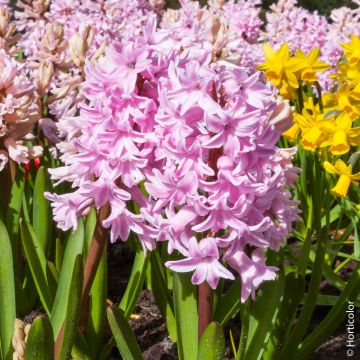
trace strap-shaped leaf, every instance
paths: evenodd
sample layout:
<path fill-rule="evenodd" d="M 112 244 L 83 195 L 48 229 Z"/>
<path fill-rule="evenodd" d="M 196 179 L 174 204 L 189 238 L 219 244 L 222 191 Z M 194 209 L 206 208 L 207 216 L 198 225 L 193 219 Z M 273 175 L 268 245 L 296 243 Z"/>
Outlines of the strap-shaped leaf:
<path fill-rule="evenodd" d="M 139 346 L 136 340 L 135 336 L 130 327 L 126 319 L 122 310 L 116 307 L 108 308 L 107 313 L 109 323 L 118 348 L 121 354 L 123 359 L 130 360 L 139 360 L 143 359 Z"/>
<path fill-rule="evenodd" d="M 71 297 L 67 303 L 66 316 L 63 331 L 63 336 L 57 360 L 66 360 L 70 359 L 71 351 L 76 337 L 78 324 L 81 310 L 81 301 L 83 281 L 83 263 L 81 255 L 77 255 L 74 266 L 70 284 L 71 292 Z"/>
<path fill-rule="evenodd" d="M 222 326 L 216 322 L 211 322 L 205 330 L 201 338 L 199 345 L 198 360 L 223 360 L 225 357 L 225 340 Z"/>
<path fill-rule="evenodd" d="M 130 278 L 124 294 L 119 306 L 124 312 L 126 318 L 129 318 L 135 307 L 137 302 L 144 283 L 147 266 L 149 260 L 149 256 L 145 257 L 144 251 L 142 249 L 138 249 L 136 253 Z"/>
<path fill-rule="evenodd" d="M 51 294 L 48 284 L 46 275 L 47 273 L 47 263 L 45 255 L 43 250 L 39 243 L 37 238 L 33 230 L 31 225 L 24 220 L 21 224 L 21 235 L 23 247 L 25 252 L 34 282 L 42 303 L 47 314 L 49 315 L 51 311 L 53 304 L 54 300 Z"/>
<path fill-rule="evenodd" d="M 148 278 L 151 284 L 151 289 L 155 298 L 157 304 L 163 318 L 166 323 L 167 329 L 171 338 L 175 342 L 177 342 L 177 338 L 176 323 L 174 313 L 174 307 L 172 298 L 171 298 L 165 281 L 163 272 L 161 270 L 161 261 L 156 249 L 150 255 L 149 253 L 150 259 L 148 265 L 148 269 L 147 274 L 149 274 Z"/>
<path fill-rule="evenodd" d="M 48 318 L 44 316 L 40 316 L 35 319 L 31 326 L 28 336 L 26 345 L 25 354 L 27 360 L 54 360 L 54 341 L 52 327 L 50 322 Z"/>
<path fill-rule="evenodd" d="M 175 316 L 177 328 L 177 336 L 178 354 L 180 360 L 190 360 L 197 359 L 198 345 L 198 317 L 197 304 L 196 287 L 191 282 L 191 274 L 185 274 L 175 273 L 174 276 L 173 292 L 174 296 L 174 300 Z"/>
<path fill-rule="evenodd" d="M 44 196 L 44 192 L 50 191 L 50 182 L 47 175 L 45 167 L 40 167 L 37 173 L 34 186 L 33 198 L 33 202 L 32 223 L 35 233 L 43 250 L 46 255 L 51 243 L 51 226 L 52 228 L 50 203 Z"/>
<path fill-rule="evenodd" d="M 0 319 L 0 341 L 2 354 L 2 358 L 7 360 L 12 358 L 11 346 L 11 342 L 16 315 L 15 300 L 15 289 L 14 280 L 13 261 L 11 245 L 9 236 L 4 224 L 0 220 L 0 312 L 1 310 Z"/>
<path fill-rule="evenodd" d="M 277 278 L 273 281 L 269 281 L 262 285 L 258 292 L 254 302 L 251 307 L 249 325 L 249 329 L 246 349 L 245 358 L 247 360 L 258 360 L 262 359 L 264 349 L 275 326 L 276 318 L 279 312 L 284 288 L 284 274 L 282 269 L 277 273 Z"/>
<path fill-rule="evenodd" d="M 89 316 L 85 333 L 91 350 L 95 357 L 97 358 L 101 349 L 103 337 L 106 314 L 107 283 L 107 259 L 106 248 L 105 248 L 100 261 L 93 284 L 90 291 L 90 295 Z"/>
<path fill-rule="evenodd" d="M 295 357 L 296 360 L 305 359 L 332 334 L 341 324 L 347 314 L 346 311 L 350 300 L 354 300 L 359 296 L 360 290 L 360 263 L 353 272 L 345 288 L 340 295 L 336 304 L 332 308 L 325 318 L 320 324 L 300 345 Z"/>
<path fill-rule="evenodd" d="M 291 327 L 295 312 L 303 297 L 305 289 L 305 279 L 302 275 L 295 272 L 291 272 L 285 276 L 285 286 L 283 295 L 281 299 L 280 310 L 277 315 L 274 328 L 271 333 L 270 338 L 263 356 L 263 360 L 271 360 L 277 357 L 276 353 L 278 353 L 284 341 L 284 337 L 290 328 Z"/>
<path fill-rule="evenodd" d="M 52 310 L 50 319 L 52 324 L 55 338 L 58 336 L 61 327 L 65 319 L 66 307 L 68 303 L 72 298 L 72 291 L 70 285 L 69 279 L 71 279 L 74 267 L 76 256 L 83 253 L 84 237 L 84 230 L 83 221 L 79 219 L 77 230 L 70 235 L 65 251 L 62 267 L 60 275 L 58 288 L 56 294 L 53 308 Z"/>
<path fill-rule="evenodd" d="M 11 243 L 12 246 L 15 274 L 17 274 L 18 252 L 17 249 L 17 241 L 19 230 L 19 223 L 20 215 L 22 207 L 24 190 L 25 183 L 25 179 L 22 168 L 18 167 L 14 182 L 13 183 L 10 196 L 10 199 L 7 211 L 6 221 L 6 225 Z"/>
<path fill-rule="evenodd" d="M 223 326 L 240 311 L 240 306 L 241 304 L 239 295 L 241 291 L 240 277 L 233 282 L 233 283 L 224 295 L 219 299 L 214 316 L 214 319 L 220 323 Z"/>

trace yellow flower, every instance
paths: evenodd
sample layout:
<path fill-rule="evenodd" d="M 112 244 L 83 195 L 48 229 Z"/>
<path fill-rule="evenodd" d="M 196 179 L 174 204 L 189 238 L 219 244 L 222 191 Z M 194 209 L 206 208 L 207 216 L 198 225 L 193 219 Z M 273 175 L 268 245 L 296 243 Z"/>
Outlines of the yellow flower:
<path fill-rule="evenodd" d="M 332 154 L 336 155 L 340 155 L 345 154 L 350 150 L 350 146 L 355 146 L 360 144 L 360 127 L 352 128 L 352 121 L 350 117 L 345 113 L 341 113 L 335 120 L 330 120 L 323 123 L 321 127 L 321 131 L 326 135 L 326 139 L 321 143 L 321 147 L 325 147 L 330 146 L 330 150 Z"/>
<path fill-rule="evenodd" d="M 358 64 L 360 60 L 360 38 L 356 36 L 352 36 L 350 43 L 341 43 L 342 47 L 344 48 L 345 54 L 346 57 L 350 66 L 354 66 Z"/>
<path fill-rule="evenodd" d="M 291 64 L 295 67 L 301 68 L 299 71 L 300 75 L 300 79 L 306 82 L 312 83 L 317 81 L 317 77 L 315 73 L 318 72 L 322 72 L 328 70 L 330 67 L 330 65 L 324 62 L 318 61 L 318 58 L 320 54 L 320 48 L 313 48 L 307 56 L 302 50 L 296 50 L 295 57 L 290 60 Z"/>
<path fill-rule="evenodd" d="M 358 66 L 351 66 L 347 63 L 342 62 L 338 65 L 337 69 L 337 73 L 334 74 L 329 77 L 338 80 L 338 82 L 342 83 L 346 83 L 351 86 L 352 90 L 353 89 L 358 85 L 360 84 L 360 67 Z"/>
<path fill-rule="evenodd" d="M 315 105 L 312 98 L 308 98 L 304 104 L 304 108 L 301 115 L 295 113 L 294 120 L 298 125 L 300 127 L 302 135 L 301 144 L 305 150 L 315 151 L 325 139 L 325 135 L 321 127 L 324 122 L 323 113 L 322 115 L 320 111 L 319 104 Z"/>
<path fill-rule="evenodd" d="M 357 183 L 360 179 L 360 172 L 356 174 L 352 174 L 352 166 L 350 165 L 348 166 L 340 159 L 336 161 L 335 166 L 325 160 L 324 165 L 325 170 L 331 174 L 335 174 L 340 176 L 338 181 L 335 187 L 330 190 L 338 197 L 345 197 L 347 194 L 351 183 Z"/>
<path fill-rule="evenodd" d="M 263 48 L 266 61 L 259 65 L 257 69 L 264 71 L 267 78 L 269 80 L 276 86 L 279 88 L 285 87 L 285 88 L 289 86 L 295 89 L 299 87 L 298 80 L 294 73 L 299 69 L 298 64 L 294 65 L 290 60 L 290 53 L 289 48 L 287 44 L 283 44 L 277 52 L 268 44 L 264 44 Z"/>
<path fill-rule="evenodd" d="M 293 126 L 289 129 L 283 133 L 283 137 L 284 136 L 289 140 L 293 142 L 295 142 L 301 131 L 300 127 L 299 126 L 295 121 L 296 121 L 295 119 L 298 114 L 295 113 L 294 116 L 294 122 L 295 122 Z"/>
<path fill-rule="evenodd" d="M 324 108 L 326 109 L 326 112 L 331 111 L 341 111 L 346 112 L 353 120 L 360 116 L 360 101 L 356 99 L 357 93 L 353 92 L 347 84 L 343 84 L 336 93 L 327 93 L 323 95 Z"/>

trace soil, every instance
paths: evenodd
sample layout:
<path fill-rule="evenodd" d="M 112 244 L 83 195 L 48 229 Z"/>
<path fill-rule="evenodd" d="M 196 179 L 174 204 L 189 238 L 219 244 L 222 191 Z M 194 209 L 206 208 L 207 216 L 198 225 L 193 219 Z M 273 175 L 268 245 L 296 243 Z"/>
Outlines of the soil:
<path fill-rule="evenodd" d="M 130 320 L 130 324 L 140 345 L 145 360 L 173 360 L 177 359 L 177 353 L 176 344 L 173 343 L 168 335 L 167 330 L 153 296 L 150 292 L 144 289 L 142 292 L 134 312 L 137 318 Z M 119 302 L 125 289 L 127 280 L 131 270 L 133 256 L 125 245 L 118 243 L 110 246 L 109 251 L 109 297 L 115 303 Z M 346 325 L 344 322 L 333 335 L 310 356 L 309 360 L 339 360 L 347 358 L 346 337 Z M 224 331 L 227 338 L 226 359 L 234 359 L 230 344 L 229 334 L 230 328 L 237 344 L 240 333 L 240 323 L 238 319 L 231 320 Z M 329 311 L 329 307 L 319 305 L 316 309 L 309 328 L 309 333 L 319 324 Z M 338 291 L 324 281 L 321 285 L 321 293 L 331 295 L 338 295 Z M 111 360 L 117 360 L 122 358 L 114 347 Z M 342 275 L 345 279 L 348 274 L 353 269 L 349 268 L 344 270 Z M 356 348 L 353 348 L 355 354 L 360 354 L 360 345 Z"/>

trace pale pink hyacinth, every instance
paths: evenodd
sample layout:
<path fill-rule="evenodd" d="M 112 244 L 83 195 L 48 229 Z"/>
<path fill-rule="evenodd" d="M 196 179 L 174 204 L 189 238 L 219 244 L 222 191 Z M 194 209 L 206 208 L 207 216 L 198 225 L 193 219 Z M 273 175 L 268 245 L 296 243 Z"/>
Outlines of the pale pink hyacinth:
<path fill-rule="evenodd" d="M 42 149 L 39 145 L 29 146 L 24 145 L 23 140 L 28 134 L 32 132 L 33 126 L 39 119 L 39 109 L 37 95 L 34 88 L 28 79 L 24 70 L 21 65 L 3 50 L 0 50 L 0 145 L 7 151 L 1 150 L 1 163 L 0 168 L 3 169 L 8 160 L 8 157 L 17 163 L 27 163 L 30 158 L 39 157 L 42 153 Z"/>
<path fill-rule="evenodd" d="M 278 251 L 291 230 L 291 224 L 298 219 L 297 202 L 292 201 L 289 188 L 296 179 L 297 170 L 291 166 L 291 153 L 281 151 L 275 146 L 281 132 L 276 127 L 289 121 L 276 118 L 282 111 L 274 112 L 277 106 L 272 90 L 260 81 L 258 72 L 249 76 L 247 70 L 214 54 L 213 37 L 203 34 L 198 26 L 203 26 L 190 16 L 191 9 L 199 9 L 195 3 L 183 1 L 183 13 L 181 23 L 163 23 L 163 28 L 157 29 L 155 20 L 151 17 L 136 37 L 128 37 L 108 48 L 97 63 L 85 62 L 85 80 L 81 89 L 86 100 L 79 104 L 80 114 L 67 118 L 77 125 L 79 132 L 58 146 L 64 166 L 50 170 L 53 180 L 71 182 L 75 192 L 61 195 L 45 194 L 51 200 L 55 219 L 63 230 L 76 229 L 79 217 L 87 213 L 93 205 L 97 210 L 107 203 L 110 207 L 110 214 L 103 222 L 103 226 L 109 229 L 111 242 L 119 239 L 126 241 L 131 231 L 136 234 L 145 250 L 153 250 L 158 242 L 167 242 L 168 253 L 176 252 L 185 258 L 168 262 L 167 266 L 175 271 L 194 272 L 192 280 L 195 285 L 206 281 L 215 289 L 220 278 L 233 279 L 237 271 L 243 285 L 242 301 L 254 294 L 257 287 L 264 281 L 274 279 L 276 269 L 265 264 L 266 248 Z M 184 29 L 183 40 L 179 42 L 173 28 Z M 197 237 L 203 233 L 207 234 L 198 242 Z M 136 210 L 131 204 L 136 203 Z"/>

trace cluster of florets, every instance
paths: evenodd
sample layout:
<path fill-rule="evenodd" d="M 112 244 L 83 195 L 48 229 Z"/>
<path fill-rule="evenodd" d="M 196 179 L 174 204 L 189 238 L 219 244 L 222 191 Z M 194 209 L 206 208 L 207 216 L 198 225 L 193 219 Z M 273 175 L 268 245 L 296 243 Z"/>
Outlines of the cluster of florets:
<path fill-rule="evenodd" d="M 215 289 L 220 278 L 235 279 L 228 266 L 241 275 L 243 302 L 265 280 L 274 279 L 276 269 L 264 263 L 264 250 L 269 249 L 277 251 L 286 238 L 297 215 L 296 202 L 291 201 L 291 195 L 288 189 L 297 178 L 297 169 L 292 167 L 291 158 L 294 150 L 280 150 L 275 145 L 284 127 L 292 124 L 286 104 L 277 105 L 270 88 L 259 80 L 259 72 L 249 75 L 246 69 L 215 57 L 211 40 L 200 44 L 185 33 L 181 42 L 174 38 L 173 28 L 157 30 L 157 23 L 151 19 L 139 36 L 126 39 L 107 48 L 104 55 L 96 64 L 86 61 L 82 90 L 86 100 L 79 104 L 80 115 L 73 118 L 81 132 L 71 141 L 59 144 L 65 166 L 50 171 L 55 181 L 70 181 L 76 190 L 64 195 L 46 194 L 52 202 L 54 218 L 63 230 L 76 229 L 79 217 L 87 213 L 91 207 L 109 206 L 110 214 L 101 224 L 110 230 L 111 241 L 121 240 L 126 241 L 131 230 L 137 235 L 145 250 L 153 250 L 158 241 L 167 241 L 168 253 L 177 252 L 185 259 L 167 262 L 167 266 L 175 271 L 184 272 L 195 270 L 192 280 L 195 285 L 206 281 Z"/>
<path fill-rule="evenodd" d="M 31 133 L 34 125 L 40 118 L 39 106 L 37 94 L 34 87 L 27 77 L 26 69 L 23 69 L 22 65 L 14 59 L 2 48 L 0 51 L 0 170 L 1 172 L 8 162 L 9 158 L 19 164 L 28 162 L 30 158 L 36 158 L 42 154 L 42 148 L 32 141 L 36 138 Z M 27 145 L 23 142 L 27 139 Z M 29 142 L 35 144 L 29 146 Z"/>

